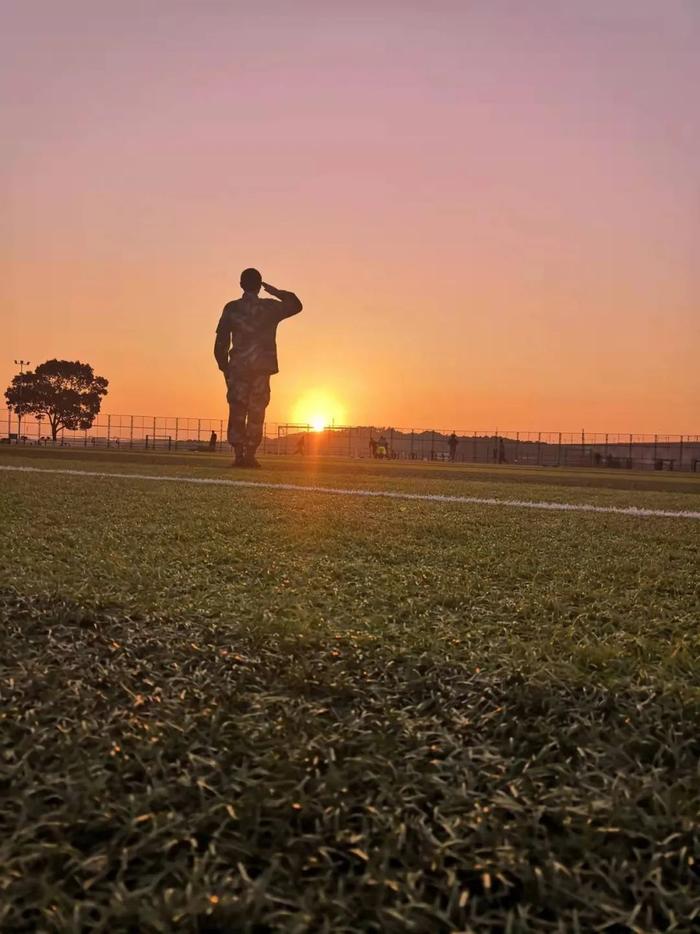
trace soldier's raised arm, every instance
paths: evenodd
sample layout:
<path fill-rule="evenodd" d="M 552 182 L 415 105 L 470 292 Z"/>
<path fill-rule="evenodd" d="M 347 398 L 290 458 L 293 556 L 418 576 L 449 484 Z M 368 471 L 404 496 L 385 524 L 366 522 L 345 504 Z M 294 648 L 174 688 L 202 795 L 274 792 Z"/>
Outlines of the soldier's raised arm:
<path fill-rule="evenodd" d="M 226 306 L 223 311 L 216 329 L 216 337 L 214 347 L 214 354 L 218 367 L 225 375 L 228 368 L 228 361 L 231 338 L 231 326 L 228 311 L 228 306 Z"/>
<path fill-rule="evenodd" d="M 262 286 L 270 295 L 279 300 L 277 312 L 280 320 L 293 316 L 301 312 L 303 305 L 297 296 L 292 292 L 278 289 L 273 286 L 263 282 Z"/>

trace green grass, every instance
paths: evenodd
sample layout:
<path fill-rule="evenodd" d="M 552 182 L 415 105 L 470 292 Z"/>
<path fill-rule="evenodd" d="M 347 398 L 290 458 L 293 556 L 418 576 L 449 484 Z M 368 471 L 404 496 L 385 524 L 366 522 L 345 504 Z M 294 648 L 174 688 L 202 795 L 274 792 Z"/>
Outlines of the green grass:
<path fill-rule="evenodd" d="M 205 931 L 692 931 L 699 926 L 700 612 L 697 521 L 345 498 L 315 494 L 43 475 L 0 474 L 0 614 L 4 649 L 0 664 L 0 930 Z M 700 487 L 693 477 L 372 464 L 304 463 L 279 458 L 257 479 L 349 486 L 698 509 Z M 231 476 L 220 458 L 50 452 L 2 452 L 0 462 L 125 472 Z"/>

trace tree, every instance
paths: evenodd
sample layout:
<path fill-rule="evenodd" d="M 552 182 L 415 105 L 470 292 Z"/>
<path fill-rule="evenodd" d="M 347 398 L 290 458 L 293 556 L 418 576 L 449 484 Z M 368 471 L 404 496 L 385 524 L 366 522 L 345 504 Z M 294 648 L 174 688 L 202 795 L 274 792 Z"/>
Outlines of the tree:
<path fill-rule="evenodd" d="M 102 398 L 107 393 L 108 379 L 95 375 L 91 366 L 82 362 L 52 359 L 38 366 L 35 370 L 15 375 L 5 394 L 8 405 L 20 418 L 29 413 L 39 417 L 47 416 L 51 429 L 54 442 L 61 427 L 71 430 L 89 429 L 100 410 Z"/>

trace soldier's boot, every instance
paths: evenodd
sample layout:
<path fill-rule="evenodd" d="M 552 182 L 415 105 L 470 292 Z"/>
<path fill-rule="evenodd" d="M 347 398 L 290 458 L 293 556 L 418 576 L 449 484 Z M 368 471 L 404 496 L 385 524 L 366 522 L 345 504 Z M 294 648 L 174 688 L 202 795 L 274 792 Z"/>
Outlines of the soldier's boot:
<path fill-rule="evenodd" d="M 256 446 L 252 446 L 245 449 L 242 461 L 242 466 L 254 469 L 261 469 L 262 465 L 258 461 L 255 456 Z"/>
<path fill-rule="evenodd" d="M 235 444 L 234 447 L 234 460 L 232 466 L 235 467 L 242 467 L 246 466 L 245 459 L 246 461 L 245 453 L 245 449 L 242 444 Z"/>

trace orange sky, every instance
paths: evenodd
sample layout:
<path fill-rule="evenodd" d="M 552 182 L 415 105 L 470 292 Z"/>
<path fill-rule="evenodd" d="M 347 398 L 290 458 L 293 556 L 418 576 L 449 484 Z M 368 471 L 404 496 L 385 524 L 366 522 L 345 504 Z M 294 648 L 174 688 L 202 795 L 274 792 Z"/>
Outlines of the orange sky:
<path fill-rule="evenodd" d="M 85 359 L 111 381 L 105 412 L 217 417 L 224 413 L 223 383 L 212 358 L 214 328 L 224 302 L 236 295 L 240 268 L 256 264 L 273 284 L 298 292 L 305 311 L 279 328 L 281 374 L 274 378 L 270 421 L 299 418 L 299 400 L 316 392 L 330 397 L 327 414 L 341 421 L 414 427 L 699 432 L 700 109 L 700 4 L 683 0 L 517 0 L 356 2 L 164 3 L 11 0 L 0 45 L 4 140 L 0 155 L 4 184 L 0 294 L 3 389 L 19 356 L 37 363 L 52 356 Z"/>

